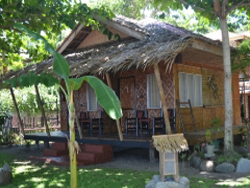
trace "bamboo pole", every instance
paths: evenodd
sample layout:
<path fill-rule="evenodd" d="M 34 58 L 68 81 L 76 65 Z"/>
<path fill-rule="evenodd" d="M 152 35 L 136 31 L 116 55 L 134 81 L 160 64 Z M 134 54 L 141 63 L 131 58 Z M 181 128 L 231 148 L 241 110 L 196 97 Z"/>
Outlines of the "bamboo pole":
<path fill-rule="evenodd" d="M 118 120 L 116 120 L 116 124 L 119 135 L 120 141 L 123 141 L 123 135 L 121 130 L 120 121 Z M 109 87 L 112 88 L 112 86 L 109 73 L 106 73 L 106 79 Z"/>
<path fill-rule="evenodd" d="M 79 133 L 80 139 L 83 139 L 83 137 L 80 125 L 79 119 L 79 115 L 77 114 L 79 114 L 77 110 L 75 102 L 73 102 L 74 104 L 75 118 L 77 126 L 78 131 Z"/>
<path fill-rule="evenodd" d="M 13 87 L 10 87 L 10 91 L 13 101 L 15 108 L 18 118 L 20 125 L 21 131 L 23 135 L 24 137 L 25 135 L 24 126 L 20 115 L 19 108 L 18 108 L 16 100 L 13 89 L 11 88 Z"/>
<path fill-rule="evenodd" d="M 171 128 L 169 120 L 167 108 L 167 104 L 165 98 L 164 92 L 162 84 L 162 81 L 160 77 L 160 73 L 159 69 L 158 64 L 155 63 L 154 66 L 154 71 L 158 87 L 160 96 L 161 98 L 163 111 L 164 115 L 164 119 L 166 128 L 166 133 L 168 134 L 172 134 Z"/>
<path fill-rule="evenodd" d="M 35 89 L 38 101 L 39 107 L 41 111 L 43 119 L 45 124 L 45 128 L 48 135 L 48 137 L 50 137 L 50 133 L 47 120 L 43 106 L 40 95 L 39 90 L 37 85 L 35 85 Z"/>

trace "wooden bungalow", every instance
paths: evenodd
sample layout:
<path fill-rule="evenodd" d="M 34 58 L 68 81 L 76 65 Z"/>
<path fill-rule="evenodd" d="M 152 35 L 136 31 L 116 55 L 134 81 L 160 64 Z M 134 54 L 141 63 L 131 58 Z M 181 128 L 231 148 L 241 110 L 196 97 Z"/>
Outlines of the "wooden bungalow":
<path fill-rule="evenodd" d="M 224 87 L 223 62 L 221 42 L 215 41 L 181 28 L 162 22 L 154 20 L 134 20 L 123 17 L 117 17 L 110 20 L 103 20 L 97 17 L 95 18 L 103 23 L 114 34 L 111 40 L 101 32 L 88 26 L 78 25 L 57 49 L 62 54 L 66 57 L 70 64 L 70 76 L 77 77 L 84 75 L 95 75 L 111 86 L 120 98 L 123 114 L 119 122 L 112 121 L 104 112 L 102 116 L 103 130 L 95 132 L 83 131 L 84 142 L 97 139 L 101 142 L 109 143 L 114 142 L 122 144 L 118 139 L 117 122 L 121 129 L 125 141 L 144 142 L 150 143 L 152 136 L 153 118 L 161 117 L 161 111 L 165 105 L 168 109 L 169 115 L 174 119 L 170 120 L 172 131 L 179 133 L 183 132 L 189 143 L 193 144 L 205 141 L 205 130 L 211 127 L 211 121 L 217 117 L 221 119 L 222 124 L 224 124 Z M 74 100 L 77 113 L 80 117 L 80 112 L 87 112 L 89 119 L 99 119 L 102 109 L 97 103 L 93 89 L 84 83 L 80 89 L 74 93 Z M 136 112 L 141 111 L 147 112 L 148 131 L 132 130 L 128 134 L 126 124 L 129 118 L 136 117 Z M 43 71 L 51 72 L 52 59 L 36 64 L 14 73 L 8 73 L 3 80 L 20 75 L 25 72 L 34 71 L 39 74 Z M 236 75 L 233 82 L 234 126 L 240 125 L 239 96 L 239 83 Z M 69 131 L 68 122 L 67 107 L 65 99 L 61 94 L 61 131 Z M 185 102 L 179 104 L 175 101 L 186 102 L 191 101 L 192 109 Z M 218 137 L 223 137 L 223 127 Z M 158 94 L 162 85 L 163 95 Z M 119 34 L 119 40 L 115 39 L 115 34 Z M 135 144 L 136 147 L 144 146 Z"/>

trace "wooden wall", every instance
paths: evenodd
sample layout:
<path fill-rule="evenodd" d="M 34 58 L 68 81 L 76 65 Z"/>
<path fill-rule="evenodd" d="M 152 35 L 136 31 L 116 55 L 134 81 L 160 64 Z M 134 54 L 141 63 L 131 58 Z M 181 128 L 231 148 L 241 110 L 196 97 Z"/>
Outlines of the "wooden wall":
<path fill-rule="evenodd" d="M 196 123 L 197 130 L 203 130 L 211 127 L 211 121 L 216 117 L 220 118 L 222 123 L 224 122 L 225 118 L 224 111 L 225 113 L 224 102 L 224 74 L 222 70 L 214 68 L 207 67 L 200 64 L 196 66 L 192 63 L 185 63 L 181 64 L 176 64 L 174 67 L 175 78 L 176 88 L 175 86 L 176 93 L 175 97 L 179 100 L 179 87 L 178 72 L 184 72 L 196 74 L 202 74 L 202 93 L 203 107 L 193 107 L 193 112 Z M 194 131 L 194 125 L 186 125 L 192 123 L 191 116 L 187 115 L 183 115 L 184 124 L 186 124 L 185 128 L 187 132 Z M 176 122 L 177 132 L 182 132 L 182 129 L 178 111 L 176 111 Z M 186 114 L 190 112 L 189 108 L 181 108 L 181 113 Z M 218 89 L 212 89 L 210 84 L 211 79 L 213 79 L 212 83 L 214 87 Z"/>
<path fill-rule="evenodd" d="M 119 97 L 121 98 L 121 102 L 123 109 L 123 116 L 121 120 L 121 124 L 124 131 L 125 119 L 131 117 L 135 117 L 135 110 L 142 110 L 147 109 L 148 113 L 149 118 L 156 117 L 160 117 L 160 109 L 148 109 L 147 108 L 147 74 L 154 74 L 153 66 L 143 71 L 141 70 L 133 69 L 128 71 L 120 72 L 115 75 L 116 80 L 122 84 L 118 85 L 117 91 L 119 91 Z M 175 108 L 175 103 L 174 101 L 175 96 L 174 91 L 175 86 L 173 72 L 167 73 L 165 70 L 165 65 L 160 65 L 161 78 L 163 82 L 163 87 L 165 95 L 167 102 L 168 108 Z M 134 98 L 133 100 L 131 96 L 127 97 L 127 88 L 130 88 L 129 92 L 134 91 Z M 134 78 L 134 90 L 132 90 L 129 86 L 132 82 L 132 78 Z"/>
<path fill-rule="evenodd" d="M 174 74 L 176 86 L 175 89 L 175 96 L 177 100 L 179 98 L 178 83 L 178 72 L 185 72 L 197 74 L 202 74 L 202 84 L 203 106 L 201 107 L 194 107 L 193 110 L 197 128 L 199 130 L 203 130 L 211 127 L 211 121 L 216 117 L 220 118 L 223 126 L 225 121 L 224 94 L 224 82 L 223 61 L 222 57 L 204 52 L 188 49 L 182 53 L 182 64 L 176 64 L 174 67 Z M 233 74 L 232 84 L 233 90 L 232 92 L 233 96 L 233 109 L 234 113 L 233 115 L 234 121 L 234 125 L 241 125 L 240 108 L 240 104 L 239 85 L 238 74 Z M 179 118 L 178 111 L 176 114 L 176 123 L 178 132 L 182 132 L 181 124 Z M 183 119 L 186 124 L 191 123 L 191 117 L 187 117 Z M 187 126 L 187 131 L 192 131 L 194 130 L 193 126 Z M 211 79 L 212 79 L 213 86 L 218 89 L 213 89 L 210 83 Z M 183 113 L 187 112 L 189 109 L 182 108 Z"/>
<path fill-rule="evenodd" d="M 135 117 L 135 111 L 147 109 L 147 74 L 154 74 L 153 66 L 145 70 L 139 69 L 132 69 L 127 71 L 119 72 L 114 75 L 110 75 L 113 88 L 116 92 L 120 99 L 123 110 L 123 116 L 121 122 L 122 129 L 124 132 L 125 123 L 125 119 L 131 117 Z M 175 108 L 175 92 L 174 88 L 175 88 L 173 72 L 167 73 L 165 70 L 165 65 L 160 65 L 161 79 L 162 77 L 164 91 L 167 101 L 168 108 Z M 74 92 L 74 99 L 77 105 L 77 111 L 87 111 L 87 85 L 88 84 L 84 83 L 79 90 Z M 104 133 L 113 133 L 117 131 L 115 121 L 112 120 L 104 114 Z M 62 130 L 68 130 L 67 119 L 67 109 L 62 99 L 61 106 Z M 160 109 L 148 109 L 148 116 L 151 118 L 160 116 Z M 99 115 L 99 111 L 103 109 L 99 106 L 97 111 L 93 112 L 89 112 L 90 118 L 97 118 Z M 105 82 L 106 82 L 105 78 L 101 78 Z"/>

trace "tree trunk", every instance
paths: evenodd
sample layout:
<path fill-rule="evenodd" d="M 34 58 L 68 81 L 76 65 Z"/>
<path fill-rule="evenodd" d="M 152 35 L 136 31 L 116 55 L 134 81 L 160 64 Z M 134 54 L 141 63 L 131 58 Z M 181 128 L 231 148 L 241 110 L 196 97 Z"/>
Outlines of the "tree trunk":
<path fill-rule="evenodd" d="M 224 17 L 220 17 L 220 24 L 222 35 L 223 51 L 223 55 L 224 75 L 224 85 L 225 105 L 225 122 L 224 143 L 224 153 L 227 154 L 233 152 L 234 148 L 233 147 L 233 116 L 232 95 L 232 80 L 230 50 L 229 38 L 228 31 L 227 22 L 227 18 L 223 16 Z"/>
<path fill-rule="evenodd" d="M 70 101 L 68 101 L 69 113 L 69 121 L 70 135 L 69 146 L 70 164 L 71 182 L 71 188 L 77 188 L 77 160 L 76 155 L 77 153 L 75 145 L 75 132 L 74 123 L 75 115 L 73 99 L 73 90 L 71 90 L 70 93 Z"/>

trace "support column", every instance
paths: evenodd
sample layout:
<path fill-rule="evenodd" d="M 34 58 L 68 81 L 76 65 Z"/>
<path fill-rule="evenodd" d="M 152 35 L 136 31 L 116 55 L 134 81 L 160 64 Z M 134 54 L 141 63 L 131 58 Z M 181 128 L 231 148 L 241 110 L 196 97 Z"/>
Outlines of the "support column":
<path fill-rule="evenodd" d="M 120 141 L 123 141 L 123 135 L 121 130 L 120 121 L 118 120 L 116 120 L 117 129 L 119 134 Z M 106 73 L 106 79 L 109 87 L 112 88 L 112 86 L 109 73 Z"/>
<path fill-rule="evenodd" d="M 48 135 L 48 137 L 50 137 L 50 133 L 48 125 L 47 120 L 43 106 L 40 95 L 39 90 L 37 85 L 35 85 L 35 88 L 37 96 L 38 102 L 42 115 L 45 125 L 45 128 Z"/>
<path fill-rule="evenodd" d="M 13 87 L 10 87 L 10 91 L 13 101 L 14 105 L 18 118 L 21 130 L 21 132 L 23 135 L 24 137 L 25 135 L 24 126 L 20 115 L 19 108 L 18 108 L 16 100 L 13 89 L 11 88 Z"/>
<path fill-rule="evenodd" d="M 155 63 L 154 66 L 154 71 L 158 87 L 160 96 L 161 98 L 163 111 L 164 115 L 164 119 L 166 128 L 166 134 L 172 134 L 171 128 L 170 124 L 169 119 L 167 108 L 167 104 L 165 98 L 164 92 L 162 84 L 162 81 L 160 77 L 160 73 L 159 69 L 158 64 Z"/>

